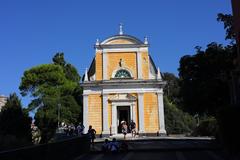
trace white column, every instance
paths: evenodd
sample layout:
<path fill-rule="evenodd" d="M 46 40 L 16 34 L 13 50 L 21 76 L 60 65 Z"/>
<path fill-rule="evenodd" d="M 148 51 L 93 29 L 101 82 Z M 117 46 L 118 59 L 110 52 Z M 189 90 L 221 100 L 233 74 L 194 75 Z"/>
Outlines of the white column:
<path fill-rule="evenodd" d="M 138 79 L 142 79 L 142 60 L 141 53 L 139 50 L 137 53 L 137 65 L 138 65 L 137 69 Z"/>
<path fill-rule="evenodd" d="M 158 113 L 159 117 L 158 117 L 159 119 L 159 133 L 162 134 L 166 134 L 165 125 L 164 111 L 163 96 L 163 92 L 159 92 L 157 93 L 158 99 L 158 111 L 159 115 Z"/>
<path fill-rule="evenodd" d="M 109 134 L 110 133 L 109 129 L 108 120 L 108 95 L 107 94 L 103 94 L 103 104 L 102 102 L 103 106 L 103 116 L 102 114 L 103 118 L 103 134 Z"/>
<path fill-rule="evenodd" d="M 144 131 L 144 106 L 143 93 L 138 93 L 138 103 L 139 117 L 139 133 L 144 133 L 145 129 Z"/>
<path fill-rule="evenodd" d="M 130 120 L 133 120 L 133 105 L 131 103 L 130 108 Z"/>
<path fill-rule="evenodd" d="M 102 53 L 103 57 L 102 66 L 103 64 L 103 80 L 106 80 L 107 78 L 107 63 L 108 65 L 107 60 L 107 52 L 103 51 Z"/>
<path fill-rule="evenodd" d="M 133 103 L 131 104 L 132 110 L 132 119 L 136 124 L 136 113 L 135 104 Z"/>
<path fill-rule="evenodd" d="M 83 124 L 85 128 L 84 131 L 84 133 L 87 133 L 88 131 L 88 126 L 89 128 L 88 124 L 89 126 L 88 121 L 88 95 L 83 95 Z"/>
<path fill-rule="evenodd" d="M 112 121 L 111 130 L 112 134 L 117 134 L 117 106 L 114 104 L 112 104 Z"/>

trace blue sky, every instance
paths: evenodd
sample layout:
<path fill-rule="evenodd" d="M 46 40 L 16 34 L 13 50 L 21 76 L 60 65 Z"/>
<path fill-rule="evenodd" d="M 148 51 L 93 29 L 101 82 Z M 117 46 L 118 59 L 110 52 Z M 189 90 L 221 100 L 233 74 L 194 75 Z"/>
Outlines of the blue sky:
<path fill-rule="evenodd" d="M 146 35 L 149 39 L 150 47 L 150 53 L 157 66 L 159 66 L 162 72 L 171 72 L 177 75 L 180 57 L 187 54 L 193 54 L 195 46 L 205 46 L 209 43 L 214 41 L 219 43 L 226 44 L 225 38 L 225 32 L 222 24 L 216 21 L 217 13 L 231 13 L 231 7 L 230 0 L 145 0 L 123 0 L 119 1 L 115 0 L 36 0 L 20 0 L 0 0 L 0 94 L 8 95 L 13 92 L 19 93 L 18 87 L 24 71 L 34 66 L 51 62 L 51 59 L 56 52 L 64 52 L 66 60 L 74 65 L 82 76 L 86 67 L 90 65 L 92 59 L 95 53 L 93 46 L 97 38 L 101 40 L 118 33 L 118 26 L 120 22 L 124 24 L 124 33 L 132 35 L 142 40 Z M 24 105 L 28 104 L 29 98 L 21 97 Z"/>

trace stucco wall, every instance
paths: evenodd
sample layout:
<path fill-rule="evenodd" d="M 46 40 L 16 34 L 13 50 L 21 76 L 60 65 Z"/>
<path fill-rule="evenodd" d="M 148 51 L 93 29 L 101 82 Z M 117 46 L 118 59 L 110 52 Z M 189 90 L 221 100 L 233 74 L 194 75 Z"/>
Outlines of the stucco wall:
<path fill-rule="evenodd" d="M 96 80 L 102 80 L 102 73 L 103 75 L 102 70 L 103 70 L 102 67 L 102 53 L 100 52 L 96 52 L 96 58 L 95 56 L 96 66 Z"/>
<path fill-rule="evenodd" d="M 97 132 L 97 134 L 100 134 L 102 130 L 102 96 L 99 94 L 95 94 L 93 95 L 89 95 L 88 98 L 88 124 L 93 126 L 93 127 Z M 88 128 L 88 126 L 84 126 L 86 127 L 87 130 Z"/>
<path fill-rule="evenodd" d="M 143 79 L 149 79 L 149 60 L 148 53 L 146 52 L 142 52 L 142 58 L 141 56 L 142 60 L 142 75 Z"/>
<path fill-rule="evenodd" d="M 107 79 L 111 79 L 111 78 L 113 71 L 119 68 L 119 63 L 121 58 L 122 59 L 124 63 L 124 65 L 123 67 L 129 68 L 131 71 L 135 80 L 137 77 L 137 69 L 136 64 L 137 66 L 136 57 L 136 53 L 134 52 L 130 52 L 128 53 L 107 53 L 108 64 L 107 65 Z"/>
<path fill-rule="evenodd" d="M 150 133 L 155 133 L 159 130 L 158 115 L 158 104 L 157 97 L 156 93 L 144 93 L 144 122 L 145 132 Z"/>

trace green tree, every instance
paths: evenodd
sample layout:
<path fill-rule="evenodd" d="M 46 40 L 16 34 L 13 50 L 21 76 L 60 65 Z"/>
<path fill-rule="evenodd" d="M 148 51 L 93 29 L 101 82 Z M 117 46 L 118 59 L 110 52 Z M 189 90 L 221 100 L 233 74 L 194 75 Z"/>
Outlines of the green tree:
<path fill-rule="evenodd" d="M 201 48 L 197 48 L 196 54 L 183 56 L 180 61 L 179 73 L 180 81 L 180 93 L 183 101 L 184 107 L 186 110 L 193 114 L 199 113 L 202 114 L 216 115 L 216 113 L 220 108 L 224 106 L 230 102 L 229 87 L 230 72 L 234 68 L 233 61 L 236 55 L 236 46 L 228 46 L 224 47 L 221 45 L 214 43 L 208 45 L 206 50 L 201 50 Z"/>
<path fill-rule="evenodd" d="M 189 114 L 185 112 L 184 112 L 180 109 L 173 103 L 169 101 L 167 96 L 164 96 L 164 103 L 165 117 L 166 129 L 168 134 L 189 134 L 193 131 L 196 126 L 196 120 Z"/>
<path fill-rule="evenodd" d="M 31 144 L 31 123 L 32 119 L 28 116 L 28 112 L 22 108 L 21 102 L 15 92 L 12 95 L 11 93 L 5 105 L 2 109 L 0 113 L 0 149 L 7 148 L 22 146 L 24 145 Z"/>
<path fill-rule="evenodd" d="M 54 64 L 62 66 L 66 77 L 67 79 L 77 83 L 79 83 L 80 79 L 80 75 L 78 74 L 77 70 L 74 66 L 69 63 L 66 62 L 64 58 L 64 53 L 57 53 L 53 58 L 53 60 L 52 58 Z"/>
<path fill-rule="evenodd" d="M 228 39 L 233 41 L 231 42 L 234 42 L 236 37 L 236 35 L 233 28 L 233 16 L 231 14 L 227 14 L 219 13 L 217 17 L 217 21 L 222 22 L 224 25 L 224 29 L 226 30 L 226 34 L 225 38 L 226 40 Z"/>
<path fill-rule="evenodd" d="M 164 89 L 164 92 L 166 96 L 167 96 L 169 101 L 175 104 L 179 107 L 181 102 L 181 97 L 179 95 L 180 87 L 179 82 L 179 78 L 177 77 L 172 73 L 165 72 L 167 73 L 163 73 L 163 80 L 167 81 L 167 83 Z"/>
<path fill-rule="evenodd" d="M 53 136 L 58 123 L 56 122 L 64 122 L 68 124 L 76 124 L 81 118 L 81 102 L 78 102 L 79 98 L 76 94 L 81 94 L 81 88 L 79 84 L 80 77 L 75 67 L 65 61 L 63 53 L 57 53 L 53 58 L 53 64 L 45 64 L 34 67 L 24 72 L 21 83 L 19 88 L 23 96 L 30 95 L 34 98 L 31 102 L 28 107 L 29 110 L 37 110 L 37 113 L 35 115 L 35 122 L 38 127 L 41 131 L 41 142 L 44 143 L 50 140 Z M 58 119 L 58 113 L 60 113 L 60 119 Z"/>

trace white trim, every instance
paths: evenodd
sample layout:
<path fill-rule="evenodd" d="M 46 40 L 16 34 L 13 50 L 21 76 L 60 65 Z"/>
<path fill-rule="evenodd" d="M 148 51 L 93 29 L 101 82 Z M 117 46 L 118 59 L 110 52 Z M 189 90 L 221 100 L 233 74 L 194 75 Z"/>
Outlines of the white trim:
<path fill-rule="evenodd" d="M 107 44 L 112 41 L 114 40 L 123 39 L 127 40 L 135 44 L 140 44 L 138 45 L 144 44 L 142 41 L 137 38 L 133 36 L 127 35 L 123 35 L 119 34 L 119 35 L 112 36 L 106 39 L 100 43 L 101 45 L 106 44 Z"/>
<path fill-rule="evenodd" d="M 96 51 L 102 50 L 103 52 L 103 54 L 105 54 L 109 52 L 137 52 L 135 53 L 140 52 L 148 52 L 148 47 L 142 47 L 138 48 L 111 48 L 97 49 Z"/>
<path fill-rule="evenodd" d="M 88 95 L 83 95 L 83 124 L 85 128 L 84 131 L 84 133 L 87 133 L 88 132 L 87 127 L 88 129 Z"/>
<path fill-rule="evenodd" d="M 137 72 L 138 76 L 137 74 L 138 78 L 138 79 L 142 79 L 142 56 L 141 52 L 138 51 L 137 54 Z"/>
<path fill-rule="evenodd" d="M 164 110 L 163 97 L 163 93 L 157 93 L 158 99 L 158 114 L 159 118 L 158 116 L 159 120 L 159 133 L 162 134 L 166 134 L 165 125 Z"/>
<path fill-rule="evenodd" d="M 134 112 L 134 108 L 133 104 L 135 103 L 129 102 L 115 102 L 115 101 L 111 103 L 112 109 L 112 134 L 117 134 L 118 124 L 118 118 L 117 107 L 120 106 L 128 106 L 130 110 L 130 119 L 128 120 L 132 120 L 133 119 L 136 123 L 135 119 L 136 121 L 136 115 L 135 115 L 136 113 Z"/>
<path fill-rule="evenodd" d="M 100 89 L 92 88 L 94 89 L 88 88 L 90 89 L 85 89 L 83 92 L 83 94 L 89 95 L 90 94 L 111 94 L 128 93 L 148 93 L 155 92 L 153 93 L 159 92 L 157 93 L 162 93 L 162 88 L 134 88 L 136 87 L 132 88 L 122 88 L 120 85 L 119 87 L 106 89 L 102 89 L 98 88 Z"/>
<path fill-rule="evenodd" d="M 103 71 L 103 80 L 107 80 L 107 65 L 108 63 L 107 58 L 107 54 L 103 51 L 102 57 L 103 55 L 102 59 Z"/>
<path fill-rule="evenodd" d="M 112 118 L 111 133 L 113 134 L 117 134 L 117 106 L 113 104 L 112 104 L 111 108 L 112 106 Z"/>
<path fill-rule="evenodd" d="M 145 132 L 144 127 L 144 104 L 143 93 L 138 93 L 138 107 L 139 115 L 138 113 L 139 117 L 139 133 L 144 133 Z"/>
<path fill-rule="evenodd" d="M 131 105 L 132 109 L 132 113 L 133 111 L 132 115 L 132 119 L 136 124 L 136 112 L 137 112 L 135 108 L 136 108 L 136 103 L 132 103 Z"/>
<path fill-rule="evenodd" d="M 102 102 L 103 106 L 103 110 L 102 114 L 103 118 L 102 116 L 103 120 L 103 126 L 102 124 L 103 128 L 103 134 L 109 134 L 108 118 L 108 95 L 106 94 L 104 94 L 102 95 L 103 99 L 103 104 Z"/>

